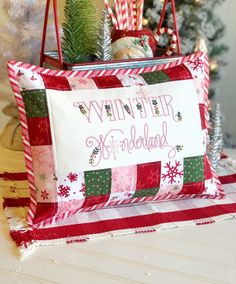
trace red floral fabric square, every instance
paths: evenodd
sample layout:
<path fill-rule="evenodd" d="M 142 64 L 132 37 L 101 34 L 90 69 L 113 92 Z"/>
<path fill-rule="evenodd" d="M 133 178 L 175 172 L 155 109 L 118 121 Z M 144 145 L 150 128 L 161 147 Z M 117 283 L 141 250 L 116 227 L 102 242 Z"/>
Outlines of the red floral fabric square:
<path fill-rule="evenodd" d="M 179 66 L 178 66 L 168 69 L 167 69 L 164 71 L 169 77 L 171 81 L 180 80 L 192 79 L 192 76 L 188 68 L 183 65 Z"/>
<path fill-rule="evenodd" d="M 161 162 L 155 162 L 153 163 L 141 164 L 137 165 L 137 190 L 141 189 L 145 189 L 150 188 L 148 189 L 155 188 L 159 188 L 160 184 L 161 170 Z"/>
<path fill-rule="evenodd" d="M 94 80 L 96 84 L 98 87 L 98 88 L 102 89 L 109 88 L 116 88 L 123 87 L 122 83 L 121 82 L 117 77 L 118 76 L 105 76 L 101 77 L 95 77 Z"/>
<path fill-rule="evenodd" d="M 28 129 L 29 133 L 30 143 L 32 146 L 47 145 L 52 145 L 52 140 L 51 135 L 49 118 L 47 117 L 43 117 L 39 118 L 35 117 L 36 118 L 29 118 L 27 119 L 28 125 Z"/>
<path fill-rule="evenodd" d="M 109 194 L 105 194 L 107 195 L 93 196 L 86 198 L 84 203 L 82 207 L 83 208 L 88 208 L 95 205 L 104 203 L 108 201 L 110 196 Z"/>
<path fill-rule="evenodd" d="M 188 194 L 186 195 L 191 194 L 189 195 L 194 194 L 201 194 L 205 191 L 205 187 L 203 182 L 193 182 L 195 183 L 187 184 L 185 183 L 183 186 L 183 187 L 180 193 L 178 194 Z"/>
<path fill-rule="evenodd" d="M 42 77 L 46 88 L 46 89 L 63 90 L 61 91 L 71 90 L 71 87 L 66 77 L 62 76 L 56 76 L 41 74 Z"/>

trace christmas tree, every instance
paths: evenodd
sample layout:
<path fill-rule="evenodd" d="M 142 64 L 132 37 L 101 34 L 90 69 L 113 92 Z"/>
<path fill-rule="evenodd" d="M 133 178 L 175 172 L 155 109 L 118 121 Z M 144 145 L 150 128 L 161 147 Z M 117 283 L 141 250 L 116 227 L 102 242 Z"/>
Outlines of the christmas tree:
<path fill-rule="evenodd" d="M 88 61 L 88 57 L 96 51 L 97 32 L 98 26 L 98 15 L 97 10 L 95 4 L 93 0 L 66 0 L 65 5 L 65 21 L 63 24 L 63 30 L 64 34 L 62 38 L 62 43 L 63 55 L 66 61 L 73 64 L 84 61 Z"/>
<path fill-rule="evenodd" d="M 1 87 L 0 94 L 2 98 L 15 102 L 9 82 L 7 71 L 7 60 L 18 60 L 38 65 L 39 61 L 40 50 L 41 44 L 42 32 L 45 10 L 46 0 L 17 1 L 13 0 L 2 0 L 2 11 L 9 19 L 0 29 L 0 71 L 0 79 Z M 55 49 L 55 34 L 54 27 L 52 24 L 52 15 L 50 15 L 49 29 L 47 35 L 47 44 L 49 49 Z"/>
<path fill-rule="evenodd" d="M 210 67 L 211 86 L 210 91 L 210 99 L 216 92 L 216 82 L 220 79 L 222 71 L 221 67 L 225 65 L 226 61 L 223 57 L 228 48 L 225 44 L 220 43 L 220 40 L 224 34 L 225 28 L 220 18 L 215 13 L 215 7 L 226 0 L 216 0 L 212 1 L 202 0 L 176 0 L 177 19 L 182 47 L 182 54 L 189 54 L 198 49 L 201 42 L 205 41 L 208 51 Z M 163 7 L 164 0 L 145 0 L 145 6 L 144 15 L 147 20 L 148 25 L 151 29 L 155 30 L 159 21 L 161 12 Z M 164 25 L 173 28 L 173 18 L 171 14 L 171 5 L 169 4 L 167 8 L 167 14 Z M 166 44 L 166 41 L 162 40 L 161 45 Z"/>
<path fill-rule="evenodd" d="M 215 169 L 216 169 L 221 159 L 221 154 L 223 150 L 223 143 L 222 124 L 222 116 L 221 111 L 220 104 L 216 104 L 216 105 L 211 113 L 210 126 L 209 134 L 210 142 L 208 148 L 208 154 L 212 164 Z"/>

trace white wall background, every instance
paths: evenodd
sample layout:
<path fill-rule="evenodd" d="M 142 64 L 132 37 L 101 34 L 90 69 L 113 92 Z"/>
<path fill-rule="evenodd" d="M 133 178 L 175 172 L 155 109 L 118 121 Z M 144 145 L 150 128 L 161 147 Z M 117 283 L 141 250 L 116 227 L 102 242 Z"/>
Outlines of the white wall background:
<path fill-rule="evenodd" d="M 236 76 L 236 27 L 236 19 L 235 15 L 236 7 L 236 0 L 226 0 L 224 4 L 219 7 L 218 12 L 221 16 L 225 23 L 227 32 L 223 39 L 230 47 L 230 50 L 228 55 L 229 63 L 226 67 L 224 77 L 219 83 L 220 96 L 215 99 L 221 103 L 223 113 L 225 117 L 225 121 L 223 127 L 226 132 L 232 133 L 234 142 L 236 143 Z M 7 122 L 8 118 L 3 115 L 0 111 L 0 129 L 2 129 Z M 0 4 L 0 25 L 6 20 L 2 14 L 1 9 L 1 2 Z M 1 101 L 1 94 L 0 97 L 0 110 L 6 103 Z M 61 0 L 58 2 L 61 6 L 63 4 Z"/>

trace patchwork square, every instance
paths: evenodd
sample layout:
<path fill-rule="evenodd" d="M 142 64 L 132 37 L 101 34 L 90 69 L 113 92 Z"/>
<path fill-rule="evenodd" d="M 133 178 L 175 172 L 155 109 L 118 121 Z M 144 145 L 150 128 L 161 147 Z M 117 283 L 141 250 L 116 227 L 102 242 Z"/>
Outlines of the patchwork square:
<path fill-rule="evenodd" d="M 47 117 L 48 115 L 48 110 L 46 98 L 46 94 L 45 90 L 32 90 L 28 91 L 22 91 L 22 95 L 24 102 L 25 106 L 26 114 L 28 118 L 35 117 Z"/>
<path fill-rule="evenodd" d="M 86 193 L 86 197 L 102 195 L 107 194 L 109 194 L 111 189 L 111 169 L 104 169 L 106 170 L 101 170 L 95 171 L 85 172 L 85 179 Z"/>
<path fill-rule="evenodd" d="M 19 67 L 15 67 L 15 79 L 18 83 L 20 90 L 20 91 L 29 90 L 39 90 L 39 89 L 43 90 L 45 89 L 45 85 L 42 76 L 36 72 L 29 70 L 25 68 Z"/>
<path fill-rule="evenodd" d="M 209 198 L 220 198 L 224 196 L 221 185 L 206 156 L 207 124 L 207 92 L 206 87 L 209 81 L 207 58 L 206 53 L 197 54 L 177 59 L 173 64 L 158 64 L 150 60 L 150 66 L 137 68 L 130 62 L 130 67 L 125 69 L 110 70 L 90 70 L 88 79 L 85 71 L 63 71 L 53 73 L 49 70 L 23 63 L 9 62 L 9 71 L 13 89 L 20 112 L 30 189 L 30 207 L 27 220 L 29 226 L 35 228 L 54 223 L 80 211 L 94 210 L 105 207 L 160 200 L 200 197 Z"/>
<path fill-rule="evenodd" d="M 192 77 L 191 73 L 187 67 L 183 65 L 179 66 L 178 66 L 165 70 L 165 74 L 167 74 L 171 81 L 180 80 L 192 79 Z"/>
<path fill-rule="evenodd" d="M 116 201 L 123 200 L 131 198 L 134 194 L 136 190 L 137 174 L 137 166 L 130 166 L 128 167 L 113 168 L 112 171 L 112 176 L 111 189 L 109 201 Z"/>
<path fill-rule="evenodd" d="M 97 87 L 101 89 L 112 88 L 116 88 L 123 87 L 122 83 L 121 82 L 117 77 L 118 76 L 104 76 L 100 77 L 95 77 L 94 80 L 95 84 L 96 82 Z"/>
<path fill-rule="evenodd" d="M 57 178 L 57 191 L 58 201 L 61 202 L 66 202 L 80 200 L 84 200 L 86 196 L 85 197 L 86 188 L 85 183 L 84 172 L 71 172 L 73 171 L 63 174 L 61 173 Z"/>
<path fill-rule="evenodd" d="M 204 158 L 203 156 L 200 156 L 196 157 L 184 158 L 184 183 L 188 183 L 199 182 L 204 180 Z"/>
<path fill-rule="evenodd" d="M 144 189 L 149 188 L 147 189 L 155 188 L 159 188 L 160 184 L 161 168 L 161 162 L 155 162 L 157 163 L 153 163 L 141 164 L 137 166 L 137 186 L 136 184 L 137 190 Z"/>
<path fill-rule="evenodd" d="M 138 75 L 131 75 L 127 76 L 123 75 L 117 75 L 117 79 L 118 77 L 124 87 L 129 87 L 133 86 L 140 87 L 147 85 L 147 84 L 143 77 Z"/>
<path fill-rule="evenodd" d="M 141 198 L 145 197 L 156 196 L 159 190 L 159 188 L 154 188 L 150 189 L 147 189 L 137 190 L 134 195 L 133 198 Z"/>
<path fill-rule="evenodd" d="M 28 129 L 29 133 L 30 143 L 32 146 L 49 145 L 53 144 L 52 143 L 51 133 L 50 126 L 49 118 L 47 117 L 29 117 L 28 119 L 27 117 Z"/>
<path fill-rule="evenodd" d="M 183 186 L 184 180 L 183 182 L 184 174 L 184 164 L 183 159 L 172 159 L 174 160 L 170 160 L 162 161 L 161 168 L 161 175 L 160 186 L 159 195 L 163 195 L 172 193 L 173 194 L 177 194 L 181 192 Z"/>
<path fill-rule="evenodd" d="M 55 76 L 43 74 L 40 75 L 42 76 L 45 86 L 46 89 L 62 90 L 67 91 L 71 90 L 71 88 L 68 79 L 63 76 Z"/>
<path fill-rule="evenodd" d="M 170 80 L 169 76 L 164 72 L 162 71 L 154 71 L 156 72 L 145 73 L 140 75 L 145 81 L 148 85 L 160 83 L 171 81 Z"/>
<path fill-rule="evenodd" d="M 68 81 L 70 85 L 71 90 L 88 89 L 96 89 L 97 87 L 93 79 L 87 78 L 78 78 L 70 77 L 72 78 L 68 78 Z"/>
<path fill-rule="evenodd" d="M 31 151 L 33 162 L 33 167 L 36 186 L 36 190 L 37 200 L 42 203 L 55 202 L 57 201 L 57 192 L 54 190 L 56 186 L 55 171 L 53 160 L 52 146 L 45 145 L 43 146 L 33 146 L 31 147 Z"/>

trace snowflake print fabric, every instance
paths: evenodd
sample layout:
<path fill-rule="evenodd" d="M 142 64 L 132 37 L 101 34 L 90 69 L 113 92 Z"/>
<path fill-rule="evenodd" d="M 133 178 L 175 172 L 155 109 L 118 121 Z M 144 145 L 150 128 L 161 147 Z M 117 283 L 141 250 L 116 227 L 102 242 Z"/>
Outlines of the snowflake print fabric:
<path fill-rule="evenodd" d="M 26 165 L 28 173 L 31 200 L 27 219 L 28 225 L 36 228 L 56 223 L 78 212 L 89 211 L 111 206 L 119 206 L 127 204 L 185 198 L 201 197 L 208 198 L 222 198 L 224 194 L 219 181 L 206 155 L 207 125 L 207 107 L 208 63 L 206 53 L 199 53 L 185 57 L 180 57 L 176 60 L 167 64 L 158 64 L 150 60 L 150 67 L 134 68 L 131 62 L 128 69 L 107 69 L 98 70 L 93 68 L 83 71 L 66 71 L 50 70 L 18 62 L 9 62 L 10 78 L 19 109 L 25 148 Z"/>
<path fill-rule="evenodd" d="M 161 174 L 160 190 L 159 192 L 160 196 L 162 194 L 171 193 L 175 194 L 180 192 L 183 186 L 184 169 L 183 166 L 183 159 L 181 160 L 163 161 L 162 165 Z"/>

